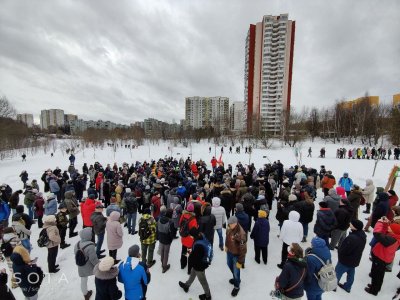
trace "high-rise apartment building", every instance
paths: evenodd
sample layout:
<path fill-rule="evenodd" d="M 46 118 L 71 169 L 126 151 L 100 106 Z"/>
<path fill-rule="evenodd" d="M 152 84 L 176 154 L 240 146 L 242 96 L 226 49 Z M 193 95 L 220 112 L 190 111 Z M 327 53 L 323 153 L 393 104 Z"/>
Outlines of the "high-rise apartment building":
<path fill-rule="evenodd" d="M 43 129 L 47 129 L 50 127 L 59 127 L 64 126 L 64 111 L 60 109 L 51 109 L 47 110 L 41 110 L 41 116 L 40 121 L 42 130 Z"/>
<path fill-rule="evenodd" d="M 195 96 L 185 98 L 185 126 L 188 128 L 197 129 L 211 127 L 215 130 L 221 132 L 226 131 L 229 127 L 229 97 L 201 97 Z"/>
<path fill-rule="evenodd" d="M 70 121 L 73 121 L 78 120 L 78 116 L 74 114 L 64 114 L 64 122 L 66 125 L 70 123 Z"/>
<path fill-rule="evenodd" d="M 230 107 L 230 130 L 239 133 L 243 131 L 244 130 L 243 115 L 244 103 L 242 102 L 233 102 L 231 106 Z"/>
<path fill-rule="evenodd" d="M 278 16 L 264 15 L 262 22 L 255 24 L 251 24 L 246 37 L 245 60 L 245 73 L 244 78 L 245 84 L 244 99 L 244 116 L 248 134 L 253 133 L 262 132 L 274 135 L 281 134 L 286 119 L 290 110 L 292 77 L 293 57 L 295 34 L 295 21 L 289 20 L 287 14 L 282 14 Z"/>
<path fill-rule="evenodd" d="M 30 128 L 33 127 L 34 122 L 33 118 L 33 114 L 17 114 L 17 121 L 24 123 Z"/>

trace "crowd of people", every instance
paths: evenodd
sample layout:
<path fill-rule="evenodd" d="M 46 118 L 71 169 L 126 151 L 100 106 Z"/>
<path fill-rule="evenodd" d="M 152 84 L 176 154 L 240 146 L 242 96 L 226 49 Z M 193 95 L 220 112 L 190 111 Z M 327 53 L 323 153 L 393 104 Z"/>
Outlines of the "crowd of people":
<path fill-rule="evenodd" d="M 170 268 L 169 255 L 172 243 L 177 239 L 181 244 L 180 266 L 189 276 L 187 280 L 176 283 L 186 293 L 197 277 L 205 292 L 198 299 L 212 299 L 212 288 L 207 281 L 206 270 L 212 264 L 214 248 L 226 252 L 227 264 L 232 276 L 228 283 L 232 285 L 231 297 L 238 296 L 241 284 L 241 269 L 246 266 L 248 242 L 254 243 L 254 259 L 257 264 L 268 264 L 268 248 L 270 240 L 279 241 L 270 234 L 269 218 L 276 217 L 280 228 L 279 239 L 282 243 L 281 260 L 278 265 L 281 270 L 271 295 L 286 299 L 300 299 L 306 294 L 308 300 L 321 299 L 323 293 L 341 288 L 349 294 L 367 242 L 367 232 L 373 227 L 373 236 L 370 243 L 371 281 L 365 288 L 366 293 L 376 295 L 380 292 L 386 271 L 391 271 L 396 250 L 400 247 L 400 208 L 395 191 L 376 187 L 369 178 L 362 189 L 346 172 L 337 181 L 333 174 L 323 166 L 318 170 L 304 165 L 285 168 L 280 161 L 265 165 L 257 171 L 254 165 L 237 164 L 235 168 L 213 158 L 209 169 L 206 162 L 167 158 L 156 161 L 106 165 L 96 162 L 88 167 L 85 162 L 81 171 L 75 167 L 75 159 L 70 159 L 70 166 L 64 171 L 58 168 L 45 170 L 41 178 L 44 187 L 42 192 L 36 179 L 30 182 L 27 170 L 20 173 L 23 188 L 14 192 L 8 184 L 1 185 L 0 221 L 1 225 L 1 251 L 8 265 L 12 288 L 20 287 L 26 299 L 38 299 L 38 293 L 43 278 L 42 263 L 30 258 L 31 242 L 47 250 L 47 267 L 49 273 L 56 273 L 61 269 L 57 263 L 58 251 L 69 247 L 67 240 L 79 235 L 79 240 L 74 246 L 75 262 L 81 282 L 81 289 L 84 299 L 90 299 L 93 293 L 88 287 L 88 279 L 94 275 L 97 299 L 145 299 L 151 278 L 149 269 L 156 264 L 154 253 L 159 253 L 161 258 L 161 272 L 166 273 Z M 0 271 L 0 299 L 13 299 L 12 289 L 7 289 L 7 271 Z M 117 252 L 124 244 L 124 235 L 139 235 L 140 245 L 131 245 L 127 254 Z M 310 248 L 303 249 L 302 245 L 309 240 L 309 225 L 316 216 Z M 32 230 L 40 231 L 38 241 L 31 241 Z M 331 251 L 338 251 L 338 260 L 333 267 Z M 82 218 L 83 228 L 77 232 L 78 217 Z M 34 284 L 28 279 L 33 273 L 38 279 Z M 117 281 L 124 284 L 124 293 L 118 289 Z M 359 214 L 360 206 L 365 206 L 364 217 Z M 317 193 L 323 192 L 323 199 L 317 202 Z M 218 237 L 218 247 L 214 247 L 215 231 Z M 346 272 L 347 278 L 343 284 L 340 280 Z M 107 244 L 108 256 L 102 247 Z"/>
<path fill-rule="evenodd" d="M 351 149 L 341 148 L 336 149 L 336 158 L 343 159 L 347 158 L 350 159 L 375 159 L 390 160 L 392 156 L 394 160 L 399 160 L 400 154 L 400 147 L 396 146 L 398 147 L 391 148 L 385 149 L 384 147 L 380 147 L 376 149 L 375 147 L 369 148 L 371 147 L 365 147 L 357 148 L 355 147 Z"/>

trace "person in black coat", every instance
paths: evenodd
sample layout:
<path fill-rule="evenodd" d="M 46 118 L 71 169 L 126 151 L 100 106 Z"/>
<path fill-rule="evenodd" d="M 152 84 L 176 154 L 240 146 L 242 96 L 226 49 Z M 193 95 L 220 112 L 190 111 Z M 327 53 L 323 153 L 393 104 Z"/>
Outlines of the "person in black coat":
<path fill-rule="evenodd" d="M 185 283 L 180 281 L 179 280 L 179 285 L 185 292 L 189 292 L 188 291 L 195 278 L 197 277 L 199 281 L 202 286 L 205 293 L 199 296 L 199 299 L 206 300 L 211 299 L 211 295 L 205 273 L 205 269 L 209 266 L 203 261 L 204 253 L 204 248 L 202 245 L 196 244 L 197 240 L 203 239 L 203 234 L 196 228 L 194 227 L 189 230 L 190 235 L 194 238 L 195 242 L 194 241 L 193 247 L 188 259 L 189 269 L 191 269 L 190 277 Z"/>
<path fill-rule="evenodd" d="M 262 256 L 264 264 L 267 264 L 268 258 L 268 250 L 269 238 L 270 226 L 269 222 L 267 218 L 267 212 L 263 210 L 258 210 L 258 218 L 254 225 L 253 229 L 249 237 L 254 240 L 255 257 L 255 261 L 260 265 L 260 252 L 262 252 Z"/>
<path fill-rule="evenodd" d="M 343 241 L 339 247 L 338 252 L 338 262 L 335 269 L 339 286 L 347 292 L 350 293 L 352 285 L 354 281 L 355 268 L 359 266 L 366 243 L 366 235 L 363 231 L 363 223 L 359 220 L 352 220 L 350 226 L 351 231 L 347 237 Z M 347 278 L 344 284 L 339 283 L 341 278 L 344 273 L 347 273 Z"/>
<path fill-rule="evenodd" d="M 99 263 L 94 266 L 93 273 L 95 275 L 96 295 L 95 300 L 116 300 L 122 298 L 122 292 L 118 289 L 117 282 L 117 277 L 119 271 L 117 267 L 114 267 L 114 259 L 111 257 L 104 257 Z"/>
<path fill-rule="evenodd" d="M 327 202 L 323 201 L 319 202 L 320 209 L 317 213 L 317 218 L 316 222 L 314 226 L 314 232 L 315 234 L 326 242 L 326 245 L 329 245 L 329 237 L 331 233 L 331 232 L 336 226 L 336 219 L 334 214 L 330 208 L 328 208 L 328 206 Z"/>
<path fill-rule="evenodd" d="M 216 224 L 216 220 L 215 216 L 211 213 L 212 208 L 210 204 L 208 203 L 207 203 L 203 210 L 202 216 L 199 219 L 199 231 L 203 233 L 203 234 L 209 242 L 213 245 L 214 231 L 214 227 Z"/>
<path fill-rule="evenodd" d="M 171 267 L 168 263 L 170 248 L 172 242 L 176 234 L 176 229 L 174 223 L 172 220 L 173 209 L 169 208 L 165 211 L 165 215 L 162 211 L 159 219 L 157 223 L 157 239 L 159 242 L 159 249 L 161 256 L 162 268 L 162 272 L 165 273 Z"/>
<path fill-rule="evenodd" d="M 305 200 L 299 202 L 297 206 L 297 209 L 300 214 L 300 218 L 299 221 L 303 226 L 303 237 L 302 242 L 306 242 L 307 240 L 309 223 L 311 223 L 313 219 L 315 207 L 314 202 L 310 195 L 309 195 L 307 191 L 304 192 Z"/>
<path fill-rule="evenodd" d="M 348 200 L 346 199 L 341 199 L 339 207 L 334 213 L 337 223 L 335 229 L 331 233 L 331 242 L 329 246 L 330 250 L 334 250 L 336 246 L 340 247 L 341 243 L 345 239 L 347 231 L 350 225 L 351 220 L 353 215 L 353 210 Z"/>
<path fill-rule="evenodd" d="M 377 221 L 384 216 L 386 216 L 389 210 L 389 196 L 387 193 L 383 192 L 379 193 L 377 198 L 377 202 L 373 210 L 372 215 L 371 226 L 374 227 Z"/>
<path fill-rule="evenodd" d="M 290 299 L 296 299 L 301 298 L 304 294 L 304 281 L 306 277 L 307 271 L 307 264 L 303 257 L 303 250 L 297 243 L 293 243 L 290 247 L 290 249 L 288 252 L 288 258 L 283 267 L 282 271 L 277 280 L 276 284 L 276 288 L 280 290 L 283 295 Z"/>
<path fill-rule="evenodd" d="M 8 276 L 5 269 L 4 268 L 0 270 L 0 295 L 2 300 L 15 300 L 15 298 L 10 288 L 7 286 Z"/>

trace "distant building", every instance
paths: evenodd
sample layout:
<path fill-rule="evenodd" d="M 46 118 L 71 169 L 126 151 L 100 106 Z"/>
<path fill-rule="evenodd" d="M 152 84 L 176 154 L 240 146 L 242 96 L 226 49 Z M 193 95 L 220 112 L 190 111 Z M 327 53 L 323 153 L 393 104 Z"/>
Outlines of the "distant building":
<path fill-rule="evenodd" d="M 244 111 L 243 118 L 246 123 L 246 129 L 249 134 L 263 132 L 273 135 L 277 135 L 283 132 L 282 127 L 290 111 L 292 79 L 295 33 L 295 21 L 289 20 L 288 14 L 282 14 L 278 16 L 265 15 L 262 21 L 255 24 L 251 24 L 247 33 L 245 49 L 244 100 Z"/>
<path fill-rule="evenodd" d="M 130 126 L 119 124 L 118 124 L 108 121 L 101 121 L 103 120 L 93 121 L 94 120 L 85 121 L 81 119 L 77 119 L 69 122 L 70 128 L 72 134 L 75 134 L 79 132 L 83 132 L 90 128 L 97 129 L 104 129 L 111 130 L 119 128 L 122 129 L 128 129 L 129 127 Z"/>
<path fill-rule="evenodd" d="M 396 94 L 394 95 L 393 96 L 393 107 L 398 107 L 396 108 L 400 109 L 400 94 Z"/>
<path fill-rule="evenodd" d="M 244 111 L 244 103 L 242 102 L 233 102 L 230 108 L 230 130 L 236 132 L 242 132 L 244 129 L 243 115 Z"/>
<path fill-rule="evenodd" d="M 42 129 L 47 129 L 50 127 L 59 127 L 64 126 L 64 111 L 60 109 L 50 109 L 48 110 L 42 110 L 41 113 L 40 123 Z"/>
<path fill-rule="evenodd" d="M 78 120 L 78 116 L 73 114 L 65 114 L 64 117 L 64 122 L 65 124 L 69 124 L 70 121 Z"/>
<path fill-rule="evenodd" d="M 226 131 L 229 127 L 229 97 L 201 97 L 195 96 L 185 98 L 185 127 L 190 128 L 197 129 L 211 127 L 220 132 Z"/>
<path fill-rule="evenodd" d="M 372 107 L 377 106 L 380 104 L 379 96 L 365 96 L 356 99 L 347 101 L 340 103 L 340 106 L 344 109 L 353 109 L 354 106 L 359 105 L 365 103 Z"/>
<path fill-rule="evenodd" d="M 33 114 L 17 114 L 17 121 L 24 123 L 30 128 L 33 127 L 34 124 L 33 119 Z"/>

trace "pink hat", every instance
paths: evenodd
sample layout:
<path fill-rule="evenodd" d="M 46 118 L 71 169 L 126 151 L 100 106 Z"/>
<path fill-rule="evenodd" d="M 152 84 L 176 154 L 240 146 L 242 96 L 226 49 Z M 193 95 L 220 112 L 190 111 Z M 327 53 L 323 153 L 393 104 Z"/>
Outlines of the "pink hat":
<path fill-rule="evenodd" d="M 194 206 L 193 202 L 188 202 L 186 209 L 187 211 L 192 212 L 194 211 Z"/>

